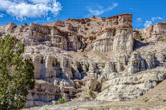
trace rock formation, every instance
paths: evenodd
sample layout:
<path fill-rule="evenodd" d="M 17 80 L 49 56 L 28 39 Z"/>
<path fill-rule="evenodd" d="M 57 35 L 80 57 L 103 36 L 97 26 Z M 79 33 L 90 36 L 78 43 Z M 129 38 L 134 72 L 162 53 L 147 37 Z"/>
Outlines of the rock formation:
<path fill-rule="evenodd" d="M 18 40 L 22 40 L 25 45 L 25 49 L 24 58 L 32 58 L 35 68 L 35 74 L 36 84 L 34 89 L 29 91 L 29 93 L 25 107 L 40 106 L 48 104 L 51 105 L 60 98 L 65 98 L 69 101 L 81 101 L 94 100 L 88 95 L 88 91 L 98 92 L 96 96 L 95 100 L 120 101 L 133 99 L 142 95 L 156 86 L 166 78 L 166 46 L 165 42 L 166 36 L 166 23 L 164 22 L 153 25 L 145 29 L 139 30 L 133 30 L 132 25 L 132 14 L 121 14 L 121 15 L 110 17 L 106 19 L 100 18 L 99 17 L 86 19 L 68 19 L 65 21 L 56 21 L 55 23 L 37 24 L 32 24 L 28 26 L 24 25 L 15 25 L 13 22 L 0 27 L 0 36 L 7 34 L 15 35 Z"/>

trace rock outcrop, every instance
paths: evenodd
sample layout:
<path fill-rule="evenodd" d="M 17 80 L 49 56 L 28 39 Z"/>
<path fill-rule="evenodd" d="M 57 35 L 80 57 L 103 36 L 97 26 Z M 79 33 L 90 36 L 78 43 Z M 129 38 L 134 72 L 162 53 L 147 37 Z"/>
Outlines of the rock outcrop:
<path fill-rule="evenodd" d="M 95 17 L 97 18 L 81 19 L 69 19 L 65 21 L 57 21 L 54 23 L 39 24 L 23 25 L 15 25 L 13 22 L 0 27 L 0 36 L 7 34 L 15 35 L 18 40 L 22 40 L 25 45 L 25 49 L 24 58 L 32 58 L 35 68 L 35 76 L 36 84 L 34 90 L 29 90 L 29 94 L 27 97 L 27 102 L 24 107 L 38 106 L 56 104 L 58 99 L 63 97 L 70 101 L 88 101 L 93 99 L 88 92 L 91 91 L 96 96 L 95 100 L 120 101 L 133 99 L 142 95 L 156 86 L 166 78 L 166 50 L 165 37 L 166 33 L 165 22 L 158 23 L 142 30 L 133 30 L 132 25 L 132 14 L 121 14 L 121 15 L 110 17 L 106 19 Z"/>
<path fill-rule="evenodd" d="M 152 25 L 147 28 L 140 30 L 139 31 L 142 37 L 142 38 L 146 40 L 146 42 L 152 42 L 161 41 L 165 41 L 166 39 L 166 22 L 159 22 L 159 23 Z"/>

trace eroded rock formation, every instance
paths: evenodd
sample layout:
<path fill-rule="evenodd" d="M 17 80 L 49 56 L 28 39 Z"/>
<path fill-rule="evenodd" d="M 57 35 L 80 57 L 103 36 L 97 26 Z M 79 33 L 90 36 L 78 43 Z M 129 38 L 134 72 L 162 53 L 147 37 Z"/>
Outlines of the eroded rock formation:
<path fill-rule="evenodd" d="M 35 68 L 35 73 L 36 85 L 34 89 L 29 91 L 29 93 L 25 107 L 40 106 L 47 104 L 54 104 L 58 99 L 63 97 L 70 101 L 86 101 L 95 99 L 88 94 L 89 89 L 93 91 L 97 100 L 117 101 L 128 100 L 138 97 L 144 94 L 148 91 L 156 86 L 166 78 L 166 50 L 165 37 L 166 33 L 165 22 L 158 23 L 142 30 L 133 30 L 132 25 L 132 14 L 121 14 L 121 15 L 110 17 L 106 19 L 100 18 L 78 19 L 69 19 L 65 21 L 58 21 L 54 23 L 40 24 L 32 24 L 28 26 L 22 25 L 17 26 L 13 22 L 0 27 L 0 35 L 10 34 L 16 36 L 17 40 L 22 40 L 25 45 L 25 50 L 24 57 L 32 58 Z M 98 95 L 94 93 L 98 91 Z"/>

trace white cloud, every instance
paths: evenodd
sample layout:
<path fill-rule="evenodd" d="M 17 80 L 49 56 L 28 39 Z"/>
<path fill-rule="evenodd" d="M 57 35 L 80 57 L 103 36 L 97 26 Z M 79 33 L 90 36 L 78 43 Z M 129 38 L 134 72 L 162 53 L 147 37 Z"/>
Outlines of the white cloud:
<path fill-rule="evenodd" d="M 145 22 L 144 27 L 146 28 L 153 24 L 154 21 L 155 23 L 155 20 L 162 20 L 164 18 L 158 17 L 152 17 L 150 21 L 148 20 Z"/>
<path fill-rule="evenodd" d="M 152 21 L 146 21 L 144 25 L 145 28 L 150 27 L 148 26 L 152 25 Z"/>
<path fill-rule="evenodd" d="M 119 4 L 116 3 L 112 4 L 112 6 L 110 6 L 103 11 L 105 12 L 110 11 L 117 7 L 118 5 Z"/>
<path fill-rule="evenodd" d="M 47 21 L 50 21 L 51 18 L 49 17 L 47 17 Z"/>
<path fill-rule="evenodd" d="M 136 18 L 137 22 L 142 22 L 142 18 L 137 18 L 137 20 Z"/>
<path fill-rule="evenodd" d="M 28 0 L 31 2 L 38 4 L 39 3 L 43 3 L 47 4 L 52 1 L 50 0 Z"/>
<path fill-rule="evenodd" d="M 96 8 L 98 9 L 93 9 L 90 7 L 87 8 L 91 15 L 99 16 L 100 15 L 104 13 L 112 10 L 119 5 L 117 3 L 113 3 L 115 4 L 112 4 L 112 6 L 108 6 L 110 7 L 104 9 L 102 6 L 98 5 L 96 5 Z"/>
<path fill-rule="evenodd" d="M 138 17 L 140 18 L 136 18 L 136 27 L 138 27 L 142 26 L 142 18 Z"/>
<path fill-rule="evenodd" d="M 152 21 L 154 22 L 156 20 L 162 20 L 164 18 L 158 17 L 152 17 Z"/>
<path fill-rule="evenodd" d="M 4 14 L 0 14 L 0 18 L 4 17 Z"/>
<path fill-rule="evenodd" d="M 0 5 L 0 10 L 5 11 L 10 15 L 14 17 L 16 17 L 17 20 L 25 20 L 27 18 L 34 18 L 43 16 L 47 16 L 49 12 L 53 14 L 55 17 L 58 14 L 61 9 L 62 8 L 60 3 L 55 0 L 40 0 L 40 3 L 38 0 L 31 0 L 31 2 L 33 1 L 33 3 L 30 3 L 26 2 L 23 0 L 19 0 L 19 2 L 15 0 L 1 0 Z"/>

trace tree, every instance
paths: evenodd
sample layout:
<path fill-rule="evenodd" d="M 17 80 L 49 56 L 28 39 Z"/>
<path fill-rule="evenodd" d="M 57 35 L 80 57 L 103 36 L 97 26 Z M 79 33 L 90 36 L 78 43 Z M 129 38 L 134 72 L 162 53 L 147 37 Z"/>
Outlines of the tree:
<path fill-rule="evenodd" d="M 22 54 L 24 51 L 24 44 L 20 41 L 16 41 L 15 38 L 9 35 L 6 35 L 2 38 L 0 38 L 0 110 L 16 110 L 21 109 L 26 101 L 26 97 L 28 93 L 28 90 L 33 89 L 34 87 L 35 82 L 34 77 L 34 67 L 32 61 L 29 59 L 24 59 L 22 55 Z"/>
<path fill-rule="evenodd" d="M 29 24 L 25 23 L 23 24 L 26 26 Z"/>
<path fill-rule="evenodd" d="M 96 18 L 93 14 L 92 18 Z"/>

